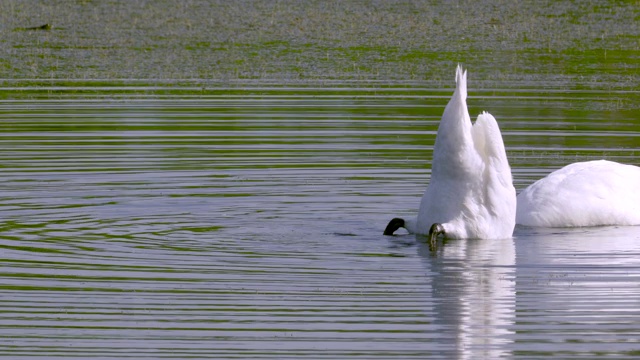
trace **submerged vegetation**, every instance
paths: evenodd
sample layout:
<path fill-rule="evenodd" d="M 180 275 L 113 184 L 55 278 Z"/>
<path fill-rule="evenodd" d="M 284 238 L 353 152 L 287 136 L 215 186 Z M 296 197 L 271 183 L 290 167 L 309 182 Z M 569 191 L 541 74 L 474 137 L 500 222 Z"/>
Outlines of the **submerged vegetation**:
<path fill-rule="evenodd" d="M 0 3 L 0 48 L 4 55 L 0 61 L 0 78 L 17 80 L 42 79 L 59 81 L 135 79 L 161 81 L 196 79 L 201 82 L 270 81 L 295 83 L 333 81 L 433 81 L 448 84 L 452 64 L 464 62 L 480 81 L 542 81 L 558 84 L 577 81 L 587 85 L 603 81 L 625 87 L 637 87 L 640 58 L 640 31 L 637 25 L 640 12 L 636 2 L 566 2 L 458 1 L 452 2 L 374 1 L 345 2 L 337 1 L 152 1 L 56 2 L 9 0 Z M 56 25 L 42 31 L 11 31 L 42 23 Z"/>

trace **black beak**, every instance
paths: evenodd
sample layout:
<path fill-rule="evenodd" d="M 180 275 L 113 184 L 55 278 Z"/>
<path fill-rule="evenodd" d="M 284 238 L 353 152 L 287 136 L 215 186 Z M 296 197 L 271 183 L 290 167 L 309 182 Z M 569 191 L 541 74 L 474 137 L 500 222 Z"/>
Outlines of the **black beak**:
<path fill-rule="evenodd" d="M 393 233 L 401 227 L 405 227 L 405 222 L 403 219 L 399 218 L 395 218 L 390 221 L 385 229 L 383 234 L 389 236 L 393 235 Z"/>

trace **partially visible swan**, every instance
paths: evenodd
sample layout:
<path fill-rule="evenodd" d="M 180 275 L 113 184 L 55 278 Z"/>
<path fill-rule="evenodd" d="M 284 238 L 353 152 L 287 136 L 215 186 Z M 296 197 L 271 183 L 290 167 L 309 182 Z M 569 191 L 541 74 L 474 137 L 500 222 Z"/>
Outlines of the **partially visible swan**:
<path fill-rule="evenodd" d="M 446 238 L 510 238 L 515 226 L 516 194 L 500 130 L 494 117 L 486 111 L 479 115 L 473 126 L 471 122 L 466 103 L 467 92 L 466 73 L 459 65 L 456 70 L 456 89 L 443 114 L 438 130 L 434 147 L 432 169 L 430 182 L 422 198 L 417 218 L 408 220 L 396 218 L 390 221 L 384 232 L 385 235 L 391 235 L 402 226 L 412 233 L 429 235 L 429 241 L 433 242 L 440 233 Z"/>
<path fill-rule="evenodd" d="M 524 225 L 542 227 L 575 227 L 613 225 L 640 225 L 640 167 L 603 160 L 573 163 L 553 172 L 532 184 L 517 196 L 517 204 L 516 223 Z"/>

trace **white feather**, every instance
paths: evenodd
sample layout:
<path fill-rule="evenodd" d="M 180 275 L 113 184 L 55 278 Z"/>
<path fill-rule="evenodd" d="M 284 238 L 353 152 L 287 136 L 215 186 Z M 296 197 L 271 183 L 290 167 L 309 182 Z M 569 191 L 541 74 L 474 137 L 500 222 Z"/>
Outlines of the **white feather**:
<path fill-rule="evenodd" d="M 574 227 L 616 225 L 640 225 L 640 192 L 637 188 L 640 184 L 640 167 L 603 160 L 573 163 L 551 173 L 544 178 L 535 182 L 517 196 L 517 205 L 516 222 L 523 225 L 543 227 Z"/>
<path fill-rule="evenodd" d="M 407 230 L 412 233 L 427 234 L 434 223 L 442 224 L 447 238 L 511 238 L 515 224 L 516 196 L 501 134 L 495 118 L 487 112 L 481 114 L 473 126 L 471 122 L 466 103 L 467 90 L 466 73 L 459 65 L 456 71 L 456 89 L 444 112 L 438 130 L 434 147 L 432 170 L 430 182 L 422 198 L 418 217 L 405 223 Z"/>

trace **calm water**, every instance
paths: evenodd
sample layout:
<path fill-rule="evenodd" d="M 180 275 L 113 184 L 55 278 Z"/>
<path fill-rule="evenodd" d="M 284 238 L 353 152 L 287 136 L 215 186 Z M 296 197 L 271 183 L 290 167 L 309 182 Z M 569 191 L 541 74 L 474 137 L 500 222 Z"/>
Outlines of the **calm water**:
<path fill-rule="evenodd" d="M 613 227 L 566 230 L 517 228 L 513 239 L 449 241 L 434 252 L 413 235 L 381 236 L 390 217 L 414 215 L 429 177 L 431 153 L 439 119 L 452 89 L 421 84 L 325 84 L 321 87 L 250 83 L 240 87 L 203 88 L 130 86 L 114 87 L 52 87 L 21 89 L 20 95 L 0 102 L 0 262 L 0 356 L 123 358 L 390 358 L 576 358 L 591 357 L 634 358 L 640 355 L 640 227 Z M 570 89 L 560 85 L 549 87 L 518 83 L 502 89 L 483 82 L 470 88 L 470 113 L 489 110 L 500 122 L 518 190 L 552 170 L 574 161 L 603 158 L 640 165 L 639 92 L 625 90 Z"/>

